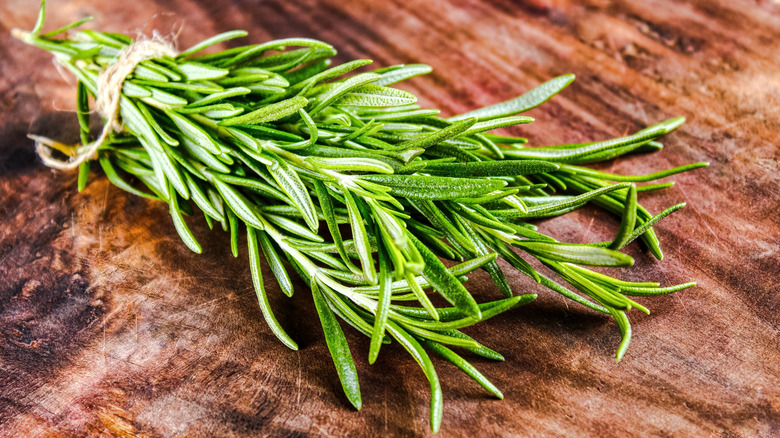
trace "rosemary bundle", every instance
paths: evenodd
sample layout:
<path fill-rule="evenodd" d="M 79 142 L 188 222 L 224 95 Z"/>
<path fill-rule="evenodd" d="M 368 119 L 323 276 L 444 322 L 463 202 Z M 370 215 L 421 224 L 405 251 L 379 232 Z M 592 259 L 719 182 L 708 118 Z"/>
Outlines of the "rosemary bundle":
<path fill-rule="evenodd" d="M 112 184 L 133 194 L 168 204 L 173 223 L 185 245 L 198 254 L 203 250 L 183 219 L 199 208 L 210 228 L 216 223 L 230 233 L 231 254 L 238 257 L 240 233 L 245 233 L 253 282 L 264 319 L 278 339 L 291 349 L 299 348 L 275 318 L 266 295 L 260 264 L 264 258 L 284 294 L 293 295 L 290 268 L 308 285 L 347 399 L 359 410 L 361 399 L 356 368 L 339 320 L 370 338 L 369 362 L 374 363 L 382 345 L 396 340 L 407 350 L 429 379 L 431 391 L 430 427 L 436 432 L 442 419 L 442 391 L 429 353 L 433 352 L 452 363 L 499 399 L 503 394 L 453 348 L 501 361 L 502 355 L 468 336 L 462 329 L 534 300 L 535 294 L 514 295 L 497 258 L 544 286 L 588 308 L 613 316 L 622 335 L 616 359 L 624 355 L 632 334 L 626 312 L 633 308 L 648 313 L 646 308 L 629 297 L 667 294 L 692 286 L 694 282 L 661 288 L 657 282 L 625 282 L 594 270 L 590 267 L 629 267 L 634 261 L 619 250 L 638 238 L 658 260 L 663 256 L 652 225 L 685 205 L 679 203 L 653 216 L 637 202 L 638 192 L 665 188 L 673 183 L 636 185 L 707 165 L 702 162 L 647 175 L 631 176 L 606 173 L 581 166 L 631 153 L 659 151 L 664 146 L 656 140 L 684 123 L 682 118 L 673 118 L 623 138 L 587 143 L 528 148 L 527 139 L 489 133 L 494 129 L 533 122 L 520 114 L 541 104 L 573 82 L 573 74 L 555 78 L 517 98 L 450 118 L 440 118 L 438 110 L 418 107 L 415 96 L 390 85 L 432 71 L 428 65 L 401 65 L 344 76 L 372 62 L 362 59 L 331 67 L 334 47 L 312 39 L 285 39 L 202 54 L 211 45 L 247 35 L 243 30 L 216 35 L 178 54 L 156 40 L 150 53 L 138 55 L 139 43 L 122 34 L 73 29 L 89 19 L 43 34 L 45 1 L 33 32 L 13 31 L 17 38 L 49 52 L 78 79 L 77 100 L 82 145 L 70 146 L 35 136 L 47 164 L 65 168 L 79 166 L 78 189 L 84 189 L 94 157 Z M 537 230 L 533 220 L 569 213 L 590 202 L 622 218 L 612 241 L 579 244 L 561 242 Z M 478 269 L 487 271 L 504 298 L 479 303 L 463 285 L 469 273 Z M 106 126 L 98 142 L 89 142 L 90 96 L 103 108 L 113 92 L 114 101 L 100 111 Z M 537 270 L 543 264 L 554 278 Z"/>

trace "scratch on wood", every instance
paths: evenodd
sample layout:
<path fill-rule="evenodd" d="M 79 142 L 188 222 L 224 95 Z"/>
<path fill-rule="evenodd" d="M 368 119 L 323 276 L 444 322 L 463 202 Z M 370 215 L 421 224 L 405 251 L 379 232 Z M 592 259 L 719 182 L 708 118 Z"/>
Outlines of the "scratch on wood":
<path fill-rule="evenodd" d="M 103 320 L 102 330 L 103 334 L 103 353 L 104 367 L 107 367 L 107 349 L 106 344 L 107 346 L 106 339 L 106 318 L 104 315 Z"/>
<path fill-rule="evenodd" d="M 587 227 L 586 228 L 583 233 L 583 239 L 588 240 L 588 236 L 589 234 L 596 217 L 596 215 L 594 214 L 589 222 Z"/>
<path fill-rule="evenodd" d="M 685 200 L 688 206 L 691 208 L 698 218 L 697 223 L 703 224 L 706 228 L 721 244 L 725 243 L 717 233 L 715 233 L 709 225 L 705 217 L 698 212 L 693 203 L 690 202 L 683 189 L 681 185 L 678 184 L 673 187 L 677 188 Z"/>
<path fill-rule="evenodd" d="M 690 313 L 690 312 L 687 306 L 683 300 L 681 294 L 677 293 L 673 294 L 677 299 L 679 302 L 685 313 Z M 662 271 L 662 275 L 664 280 L 664 284 L 673 284 L 669 280 L 667 273 Z"/>
<path fill-rule="evenodd" d="M 698 261 L 693 259 L 689 256 L 682 252 L 678 253 L 678 255 L 686 259 L 688 262 L 687 266 L 698 269 L 701 272 L 706 275 L 709 280 L 716 282 L 720 286 L 719 290 L 724 291 L 728 291 L 728 288 L 721 279 L 716 276 L 709 273 L 702 268 Z M 769 325 L 776 333 L 780 333 L 780 328 L 773 322 L 767 319 L 755 308 L 747 302 L 738 294 L 729 294 L 729 296 L 736 298 L 740 303 L 750 310 L 753 315 L 757 317 L 760 321 Z"/>
<path fill-rule="evenodd" d="M 106 187 L 103 202 L 101 209 L 100 217 L 105 217 L 107 209 L 108 199 L 110 187 L 111 185 L 106 183 Z"/>

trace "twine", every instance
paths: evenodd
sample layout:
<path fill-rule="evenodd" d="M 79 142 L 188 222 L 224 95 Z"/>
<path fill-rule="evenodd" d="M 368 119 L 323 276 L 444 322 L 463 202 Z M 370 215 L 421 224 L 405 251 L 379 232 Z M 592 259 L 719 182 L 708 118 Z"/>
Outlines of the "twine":
<path fill-rule="evenodd" d="M 89 159 L 95 159 L 97 151 L 108 138 L 112 130 L 122 132 L 122 126 L 119 120 L 119 108 L 123 82 L 134 70 L 138 64 L 146 60 L 166 56 L 175 57 L 178 53 L 169 42 L 156 38 L 154 39 L 134 42 L 121 53 L 114 64 L 108 67 L 99 74 L 97 87 L 96 110 L 105 120 L 101 134 L 95 141 L 76 148 L 76 153 L 66 161 L 55 158 L 52 154 L 56 142 L 48 138 L 35 135 L 28 135 L 35 143 L 36 152 L 47 167 L 63 170 L 73 170 Z"/>

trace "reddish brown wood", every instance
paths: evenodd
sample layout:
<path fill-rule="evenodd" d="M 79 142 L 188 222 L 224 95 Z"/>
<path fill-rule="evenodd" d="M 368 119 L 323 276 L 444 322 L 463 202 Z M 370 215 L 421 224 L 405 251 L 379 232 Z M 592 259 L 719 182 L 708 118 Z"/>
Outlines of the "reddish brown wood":
<path fill-rule="evenodd" d="M 689 207 L 657 226 L 667 258 L 660 264 L 635 245 L 629 249 L 638 266 L 618 274 L 627 280 L 656 279 L 668 284 L 696 279 L 700 286 L 672 296 L 638 300 L 652 309 L 653 315 L 631 314 L 636 336 L 624 361 L 616 365 L 612 357 L 620 336 L 612 322 L 543 290 L 538 301 L 471 330 L 471 335 L 506 354 L 506 363 L 474 362 L 506 395 L 505 401 L 493 400 L 451 366 L 436 360 L 446 396 L 442 436 L 777 436 L 780 432 L 780 285 L 778 134 L 780 130 L 780 7 L 774 1 L 730 1 L 658 2 L 536 0 L 532 2 L 421 1 L 177 1 L 87 2 L 50 1 L 50 27 L 94 14 L 93 28 L 117 31 L 171 29 L 174 21 L 184 26 L 178 40 L 182 48 L 214 33 L 237 28 L 249 29 L 252 41 L 303 35 L 327 40 L 340 49 L 340 61 L 369 56 L 378 66 L 425 61 L 435 68 L 433 75 L 412 80 L 404 87 L 420 95 L 422 104 L 441 108 L 448 114 L 508 99 L 553 76 L 573 71 L 579 80 L 555 100 L 531 112 L 538 120 L 521 130 L 537 145 L 608 138 L 675 115 L 687 116 L 688 124 L 664 140 L 667 149 L 651 157 L 626 158 L 602 166 L 616 172 L 648 172 L 693 161 L 710 160 L 712 167 L 676 177 L 676 188 L 641 197 L 652 212 L 685 200 Z M 31 1 L 9 0 L 0 5 L 0 436 L 338 435 L 427 435 L 428 396 L 424 376 L 397 345 L 384 349 L 376 365 L 367 365 L 368 340 L 348 331 L 364 391 L 363 411 L 353 412 L 340 390 L 308 292 L 300 281 L 292 300 L 269 286 L 277 316 L 303 348 L 293 353 L 278 343 L 263 322 L 252 291 L 246 260 L 229 258 L 227 237 L 196 221 L 193 226 L 205 249 L 203 256 L 190 253 L 179 240 L 164 207 L 126 194 L 95 177 L 82 195 L 75 192 L 75 175 L 52 172 L 40 165 L 25 134 L 30 130 L 64 136 L 75 126 L 75 116 L 54 108 L 72 109 L 73 86 L 61 80 L 45 54 L 10 39 L 11 27 L 31 27 L 38 9 Z M 583 242 L 609 238 L 617 221 L 592 208 L 541 225 L 560 239 Z M 476 275 L 469 287 L 483 297 L 497 296 L 485 275 Z M 510 278 L 516 291 L 540 292 L 540 288 L 518 275 Z"/>

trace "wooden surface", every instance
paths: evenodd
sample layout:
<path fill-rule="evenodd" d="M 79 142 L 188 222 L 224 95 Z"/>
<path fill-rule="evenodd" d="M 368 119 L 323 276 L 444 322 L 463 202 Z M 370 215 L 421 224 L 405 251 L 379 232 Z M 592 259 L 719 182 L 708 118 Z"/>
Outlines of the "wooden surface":
<path fill-rule="evenodd" d="M 317 37 L 336 45 L 340 61 L 373 57 L 376 66 L 424 61 L 434 67 L 434 73 L 403 85 L 420 96 L 421 103 L 449 114 L 508 99 L 555 75 L 575 72 L 578 81 L 553 101 L 531 112 L 538 120 L 520 131 L 538 145 L 608 138 L 680 114 L 689 122 L 664 140 L 667 149 L 652 156 L 622 159 L 601 166 L 614 172 L 647 172 L 695 161 L 711 161 L 711 167 L 675 177 L 676 187 L 640 198 L 652 212 L 684 200 L 689 206 L 657 226 L 667 259 L 659 263 L 635 244 L 629 248 L 637 267 L 618 273 L 624 280 L 657 279 L 665 284 L 696 280 L 700 286 L 672 296 L 638 300 L 652 309 L 650 317 L 632 312 L 635 338 L 623 363 L 612 359 L 620 335 L 610 319 L 572 304 L 516 274 L 509 279 L 517 292 L 541 292 L 538 301 L 468 331 L 472 336 L 504 353 L 507 362 L 472 361 L 506 394 L 503 401 L 489 399 L 476 384 L 444 362 L 436 360 L 446 398 L 442 436 L 662 436 L 767 437 L 780 435 L 780 168 L 780 5 L 771 1 L 529 1 L 262 1 L 141 0 L 114 2 L 51 1 L 48 28 L 94 14 L 93 29 L 127 32 L 179 29 L 180 48 L 218 32 L 239 28 L 250 31 L 250 42 L 293 36 Z M 368 340 L 348 330 L 364 393 L 364 408 L 352 411 L 340 390 L 308 292 L 300 281 L 291 300 L 271 286 L 272 304 L 281 322 L 303 348 L 293 353 L 278 343 L 263 322 L 251 286 L 245 252 L 238 260 L 229 257 L 228 237 L 194 220 L 193 226 L 206 251 L 193 255 L 179 240 L 164 206 L 124 194 L 96 173 L 84 194 L 76 193 L 74 175 L 49 171 L 35 158 L 27 131 L 65 135 L 75 127 L 73 84 L 62 81 L 47 55 L 9 38 L 11 27 L 31 28 L 38 10 L 35 0 L 5 0 L 0 6 L 0 436 L 165 436 L 318 435 L 325 436 L 428 435 L 428 393 L 423 374 L 399 346 L 384 347 L 376 365 L 367 364 Z M 594 208 L 541 224 L 558 239 L 579 242 L 609 239 L 618 221 Z M 483 298 L 499 296 L 486 275 L 475 275 L 469 287 Z"/>

